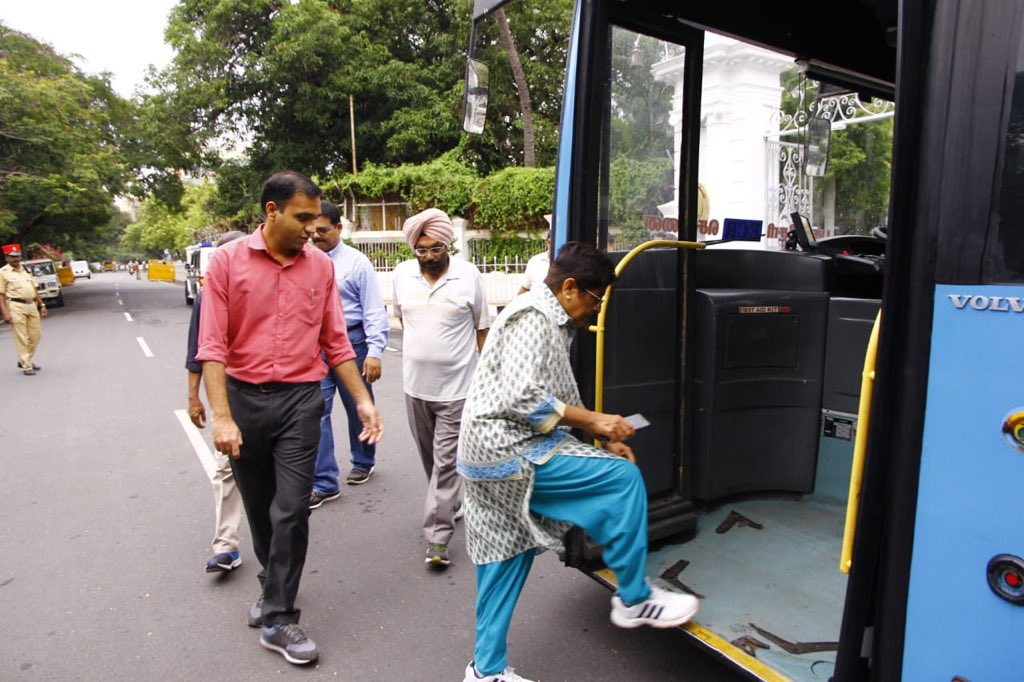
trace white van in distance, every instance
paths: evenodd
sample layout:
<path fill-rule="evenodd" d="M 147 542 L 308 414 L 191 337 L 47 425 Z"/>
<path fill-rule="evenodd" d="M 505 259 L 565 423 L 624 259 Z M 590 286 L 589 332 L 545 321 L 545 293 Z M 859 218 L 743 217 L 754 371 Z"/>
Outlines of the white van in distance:
<path fill-rule="evenodd" d="M 71 261 L 70 265 L 75 278 L 84 277 L 91 280 L 91 271 L 88 262 L 84 260 L 77 260 L 75 261 Z"/>
<path fill-rule="evenodd" d="M 192 305 L 202 288 L 207 266 L 212 255 L 216 248 L 208 242 L 186 247 L 186 266 L 185 301 L 187 305 Z"/>

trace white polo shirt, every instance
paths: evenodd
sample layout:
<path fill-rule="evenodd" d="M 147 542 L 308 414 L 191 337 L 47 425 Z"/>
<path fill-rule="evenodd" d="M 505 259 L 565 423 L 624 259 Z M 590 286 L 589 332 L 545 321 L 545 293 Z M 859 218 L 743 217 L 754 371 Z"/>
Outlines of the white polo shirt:
<path fill-rule="evenodd" d="M 521 281 L 521 288 L 531 290 L 538 284 L 542 283 L 546 277 L 550 266 L 550 256 L 548 250 L 531 257 L 527 263 L 523 277 Z"/>
<path fill-rule="evenodd" d="M 465 398 L 477 362 L 476 331 L 491 326 L 482 276 L 476 266 L 460 258 L 450 257 L 448 271 L 431 286 L 423 276 L 417 260 L 408 260 L 398 264 L 393 273 L 393 299 L 395 315 L 401 320 L 403 329 L 403 382 L 405 392 L 412 397 L 430 401 L 452 401 Z"/>

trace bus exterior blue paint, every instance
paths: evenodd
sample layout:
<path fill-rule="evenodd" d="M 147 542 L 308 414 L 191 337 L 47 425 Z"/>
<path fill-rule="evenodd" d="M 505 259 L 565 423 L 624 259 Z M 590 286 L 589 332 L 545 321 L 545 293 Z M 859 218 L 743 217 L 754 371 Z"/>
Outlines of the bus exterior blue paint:
<path fill-rule="evenodd" d="M 575 133 L 573 123 L 575 119 L 578 62 L 580 45 L 580 21 L 582 0 L 577 0 L 574 10 L 567 61 L 558 155 L 556 167 L 556 178 L 552 224 L 552 248 L 555 253 L 568 239 L 568 205 L 573 143 Z"/>
<path fill-rule="evenodd" d="M 1024 490 L 1024 453 L 1012 445 L 1002 433 L 1002 423 L 1009 413 L 1024 409 L 1024 366 L 1019 362 L 1024 314 L 1006 301 L 1024 301 L 1024 286 L 936 285 L 931 352 L 915 528 L 908 597 L 903 672 L 904 680 L 936 680 L 940 679 L 997 680 L 1021 679 L 1024 668 L 1024 647 L 1020 647 L 1020 633 L 1024 631 L 1024 609 L 997 597 L 987 584 L 986 569 L 990 558 L 1005 553 L 1024 557 L 1024 533 L 1021 529 L 1020 501 Z"/>

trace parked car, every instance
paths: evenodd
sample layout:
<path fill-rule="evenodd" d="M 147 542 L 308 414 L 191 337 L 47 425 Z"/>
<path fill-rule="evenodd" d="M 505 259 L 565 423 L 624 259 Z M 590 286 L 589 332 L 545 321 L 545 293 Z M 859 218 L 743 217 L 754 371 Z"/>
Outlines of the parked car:
<path fill-rule="evenodd" d="M 71 267 L 75 278 L 84 277 L 91 280 L 91 272 L 88 261 L 82 260 L 77 260 L 75 261 L 71 261 Z"/>
<path fill-rule="evenodd" d="M 186 249 L 185 301 L 187 305 L 192 305 L 203 286 L 203 282 L 210 259 L 216 248 L 208 243 L 203 243 Z"/>
<path fill-rule="evenodd" d="M 39 295 L 49 307 L 60 307 L 64 306 L 63 289 L 58 278 L 56 267 L 53 261 L 49 259 L 38 259 L 23 262 L 23 266 L 29 270 L 35 280 Z"/>

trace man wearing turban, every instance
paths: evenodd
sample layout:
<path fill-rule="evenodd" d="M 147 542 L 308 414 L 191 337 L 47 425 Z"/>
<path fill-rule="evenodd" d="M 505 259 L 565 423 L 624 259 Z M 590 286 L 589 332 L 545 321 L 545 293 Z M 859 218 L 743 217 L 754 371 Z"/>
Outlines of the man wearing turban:
<path fill-rule="evenodd" d="M 449 256 L 454 230 L 448 214 L 432 207 L 409 218 L 403 226 L 403 235 L 417 257 L 398 264 L 393 273 L 393 297 L 395 313 L 402 325 L 403 382 L 409 423 L 429 484 L 424 506 L 423 529 L 428 546 L 425 561 L 431 568 L 443 569 L 451 564 L 448 548 L 461 503 L 461 480 L 456 470 L 456 455 L 463 405 L 490 322 L 482 275 L 471 262 Z"/>

